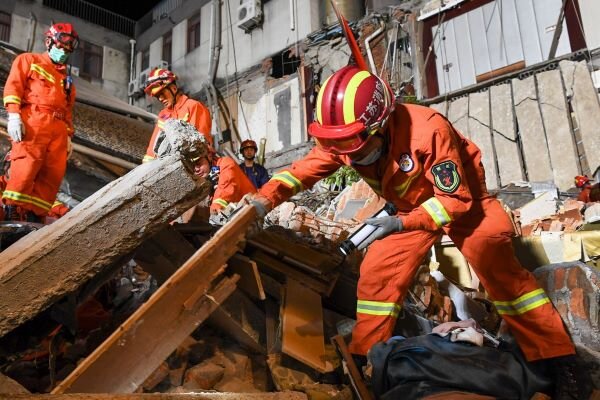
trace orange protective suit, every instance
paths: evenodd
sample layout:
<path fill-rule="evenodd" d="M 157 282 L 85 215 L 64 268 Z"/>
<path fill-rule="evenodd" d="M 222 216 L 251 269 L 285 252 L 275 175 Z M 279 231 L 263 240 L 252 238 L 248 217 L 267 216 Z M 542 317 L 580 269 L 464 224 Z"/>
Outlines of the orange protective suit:
<path fill-rule="evenodd" d="M 39 216 L 45 216 L 52 206 L 66 170 L 68 138 L 73 136 L 72 110 L 75 100 L 75 88 L 72 84 L 69 94 L 65 88 L 67 73 L 66 66 L 52 63 L 47 53 L 40 54 L 24 53 L 15 58 L 4 89 L 4 104 L 8 113 L 20 113 L 24 126 L 24 136 L 22 142 L 12 142 L 10 175 L 2 199 L 5 204 L 16 205 Z"/>
<path fill-rule="evenodd" d="M 234 160 L 228 157 L 221 157 L 214 160 L 214 165 L 219 168 L 219 176 L 217 185 L 210 208 L 211 212 L 216 212 L 226 207 L 231 202 L 237 202 L 241 200 L 243 196 L 249 193 L 256 193 L 256 188 Z"/>
<path fill-rule="evenodd" d="M 165 108 L 159 112 L 157 121 L 145 155 L 142 162 L 147 162 L 155 159 L 157 155 L 154 150 L 159 134 L 164 128 L 164 123 L 169 119 L 178 119 L 189 123 L 195 127 L 206 139 L 212 148 L 213 142 L 211 131 L 211 125 L 212 123 L 209 110 L 201 103 L 180 93 L 176 102 L 172 108 Z"/>
<path fill-rule="evenodd" d="M 600 201 L 600 184 L 597 183 L 593 185 L 590 184 L 583 187 L 576 200 L 587 203 Z"/>
<path fill-rule="evenodd" d="M 351 165 L 377 193 L 395 204 L 403 224 L 403 231 L 394 233 L 372 243 L 360 268 L 360 276 L 358 284 L 357 323 L 353 331 L 350 349 L 352 353 L 364 355 L 375 343 L 388 339 L 392 334 L 400 308 L 416 270 L 433 244 L 444 232 L 448 234 L 474 269 L 529 360 L 574 354 L 574 347 L 557 312 L 543 290 L 539 289 L 532 274 L 521 266 L 514 255 L 511 239 L 513 229 L 508 217 L 497 200 L 487 193 L 480 151 L 473 143 L 457 132 L 445 118 L 429 108 L 409 104 L 397 106 L 395 111 L 391 114 L 387 131 L 388 143 L 380 159 L 370 166 L 353 165 L 347 156 L 337 156 L 315 148 L 303 159 L 292 164 L 291 168 L 277 173 L 259 192 L 275 205 L 332 173 L 342 165 Z"/>

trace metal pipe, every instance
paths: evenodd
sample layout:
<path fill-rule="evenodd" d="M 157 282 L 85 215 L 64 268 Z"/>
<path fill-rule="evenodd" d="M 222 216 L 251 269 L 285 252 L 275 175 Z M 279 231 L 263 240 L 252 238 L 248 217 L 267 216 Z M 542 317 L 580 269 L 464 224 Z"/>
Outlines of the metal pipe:
<path fill-rule="evenodd" d="M 365 47 L 367 52 L 370 68 L 372 73 L 376 75 L 377 75 L 377 71 L 374 62 L 370 46 L 370 41 L 379 35 L 383 31 L 385 27 L 385 23 L 381 20 L 380 21 L 380 27 L 374 32 L 365 39 Z"/>
<path fill-rule="evenodd" d="M 221 29 L 221 0 L 213 0 L 211 10 L 211 23 L 210 46 L 208 77 L 207 81 L 203 82 L 202 85 L 206 92 L 209 107 L 211 110 L 213 125 L 216 131 L 217 139 L 221 137 L 221 132 L 219 124 L 219 118 L 218 96 L 214 84 L 217 74 L 220 55 L 220 50 L 222 46 Z M 216 139 L 214 143 L 219 143 Z"/>
<path fill-rule="evenodd" d="M 295 1 L 293 0 L 289 0 L 290 21 L 290 30 L 293 31 L 295 30 L 295 7 L 294 5 Z"/>
<path fill-rule="evenodd" d="M 130 39 L 129 41 L 131 46 L 130 61 L 130 82 L 134 80 L 135 76 L 134 66 L 135 66 L 134 60 L 135 58 L 135 48 L 136 40 L 134 39 Z M 129 96 L 129 104 L 132 105 L 134 104 L 133 97 L 134 96 Z"/>

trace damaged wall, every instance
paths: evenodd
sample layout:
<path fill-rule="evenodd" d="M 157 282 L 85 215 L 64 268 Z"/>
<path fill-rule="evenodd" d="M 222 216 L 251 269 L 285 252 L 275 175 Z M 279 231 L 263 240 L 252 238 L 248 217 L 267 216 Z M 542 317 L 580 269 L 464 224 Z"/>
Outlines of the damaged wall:
<path fill-rule="evenodd" d="M 564 60 L 547 66 L 544 70 L 531 71 L 487 88 L 479 88 L 480 92 L 471 92 L 449 101 L 435 103 L 430 106 L 445 115 L 456 128 L 478 145 L 482 151 L 488 189 L 495 189 L 517 180 L 552 181 L 563 191 L 573 187 L 573 177 L 582 173 L 591 175 L 598 166 L 597 151 L 600 146 L 600 137 L 597 133 L 597 128 L 600 124 L 600 103 L 588 69 L 586 61 Z"/>

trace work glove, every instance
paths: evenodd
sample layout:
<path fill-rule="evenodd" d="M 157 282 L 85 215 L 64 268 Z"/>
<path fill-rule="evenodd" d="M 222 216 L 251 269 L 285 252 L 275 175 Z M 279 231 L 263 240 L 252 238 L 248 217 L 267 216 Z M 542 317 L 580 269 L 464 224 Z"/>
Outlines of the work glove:
<path fill-rule="evenodd" d="M 70 159 L 72 154 L 73 150 L 72 140 L 70 136 L 67 136 L 67 160 Z"/>
<path fill-rule="evenodd" d="M 24 127 L 19 113 L 8 113 L 8 117 L 7 130 L 10 136 L 14 142 L 21 142 L 25 134 Z"/>
<path fill-rule="evenodd" d="M 369 243 L 376 240 L 383 238 L 389 234 L 402 231 L 403 227 L 401 219 L 395 216 L 383 216 L 385 217 L 370 218 L 365 220 L 366 224 L 377 227 L 374 233 L 369 236 Z"/>

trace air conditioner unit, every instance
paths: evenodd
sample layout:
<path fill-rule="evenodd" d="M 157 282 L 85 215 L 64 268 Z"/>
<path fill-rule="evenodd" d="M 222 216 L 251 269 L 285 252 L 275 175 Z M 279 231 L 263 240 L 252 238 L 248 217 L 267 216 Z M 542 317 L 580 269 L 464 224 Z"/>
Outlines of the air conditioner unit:
<path fill-rule="evenodd" d="M 138 77 L 139 83 L 139 87 L 142 91 L 145 88 L 147 80 L 150 74 L 151 70 L 152 69 L 148 68 L 140 72 L 139 79 Z"/>
<path fill-rule="evenodd" d="M 247 33 L 252 29 L 262 23 L 263 14 L 261 4 L 261 0 L 241 0 L 240 5 L 237 10 L 238 19 L 237 26 L 242 29 Z"/>
<path fill-rule="evenodd" d="M 128 85 L 128 96 L 131 97 L 135 95 L 139 92 L 140 87 L 139 86 L 139 80 L 137 79 L 133 79 L 135 80 L 130 81 Z"/>

